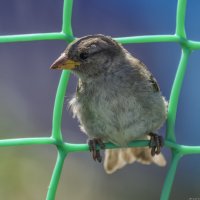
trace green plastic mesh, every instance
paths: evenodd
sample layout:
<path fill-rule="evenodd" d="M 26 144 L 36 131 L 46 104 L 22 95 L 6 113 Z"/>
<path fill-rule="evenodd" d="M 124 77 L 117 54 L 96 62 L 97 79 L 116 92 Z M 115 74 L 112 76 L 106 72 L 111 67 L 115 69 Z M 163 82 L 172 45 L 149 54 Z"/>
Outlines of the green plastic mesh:
<path fill-rule="evenodd" d="M 170 194 L 177 166 L 181 157 L 190 154 L 195 154 L 200 153 L 200 146 L 187 146 L 176 143 L 175 130 L 176 114 L 180 91 L 181 89 L 190 53 L 194 50 L 200 49 L 200 42 L 188 40 L 185 31 L 185 17 L 187 0 L 178 0 L 176 18 L 176 29 L 174 35 L 151 35 L 127 37 L 113 38 L 122 44 L 135 43 L 139 43 L 172 42 L 179 43 L 182 49 L 182 52 L 179 64 L 173 84 L 169 102 L 167 126 L 166 136 L 164 145 L 172 151 L 172 156 L 169 168 L 163 186 L 160 199 L 165 200 L 169 199 Z M 74 144 L 63 141 L 61 129 L 62 114 L 64 98 L 70 74 L 70 71 L 63 71 L 59 83 L 56 95 L 55 100 L 52 124 L 52 133 L 50 137 L 25 138 L 15 139 L 6 139 L 0 140 L 0 147 L 7 146 L 34 145 L 56 145 L 58 153 L 57 159 L 48 190 L 46 198 L 48 200 L 54 200 L 59 182 L 64 161 L 67 155 L 72 152 L 88 151 L 89 149 L 87 144 Z M 53 33 L 24 34 L 22 35 L 10 35 L 0 36 L 0 43 L 19 42 L 41 40 L 63 40 L 69 43 L 75 39 L 72 31 L 71 24 L 72 10 L 73 0 L 64 0 L 63 11 L 62 31 Z M 142 140 L 140 141 L 134 141 L 129 144 L 130 147 L 141 147 L 148 146 L 148 141 Z M 110 143 L 106 144 L 106 148 L 120 148 Z"/>

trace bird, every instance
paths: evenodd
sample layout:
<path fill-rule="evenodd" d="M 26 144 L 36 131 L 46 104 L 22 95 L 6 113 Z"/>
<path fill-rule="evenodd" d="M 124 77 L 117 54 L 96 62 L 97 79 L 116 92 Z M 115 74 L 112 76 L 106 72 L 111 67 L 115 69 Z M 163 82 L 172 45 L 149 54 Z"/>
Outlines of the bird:
<path fill-rule="evenodd" d="M 69 102 L 69 106 L 73 113 L 73 116 L 77 118 L 80 124 L 80 128 L 88 137 L 88 144 L 94 160 L 101 162 L 103 157 L 100 154 L 100 148 L 105 150 L 104 164 L 104 168 L 107 173 L 111 174 L 126 165 L 137 161 L 143 164 L 149 164 L 154 163 L 160 166 L 166 166 L 166 160 L 164 156 L 161 152 L 161 148 L 163 145 L 163 138 L 156 133 L 165 123 L 167 116 L 167 101 L 162 94 L 159 86 L 156 80 L 144 63 L 135 57 L 119 43 L 110 36 L 106 36 L 102 34 L 95 34 L 78 38 L 71 42 L 64 51 L 53 63 L 49 69 L 71 70 L 78 78 L 78 82 L 76 92 Z M 131 141 L 143 139 L 149 139 L 149 147 L 126 148 Z M 121 147 L 113 149 L 105 149 L 107 141 Z"/>

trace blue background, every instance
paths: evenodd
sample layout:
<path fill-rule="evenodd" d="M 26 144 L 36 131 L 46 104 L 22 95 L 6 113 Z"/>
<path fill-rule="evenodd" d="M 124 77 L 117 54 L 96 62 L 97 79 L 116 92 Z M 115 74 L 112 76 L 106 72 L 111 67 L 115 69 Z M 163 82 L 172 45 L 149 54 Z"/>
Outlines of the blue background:
<path fill-rule="evenodd" d="M 50 71 L 49 67 L 65 48 L 67 44 L 63 41 L 36 41 L 32 42 L 0 44 L 0 139 L 11 138 L 50 136 L 51 132 L 51 124 L 54 99 L 61 71 Z M 104 173 L 102 165 L 94 162 L 88 152 L 70 154 L 65 162 L 57 195 L 57 199 L 96 200 L 105 199 L 109 200 L 132 199 L 159 199 L 160 194 L 168 167 L 160 168 L 154 165 L 145 166 L 135 163 L 110 176 Z M 74 0 L 72 23 L 74 35 L 80 37 L 89 34 L 101 33 L 115 37 L 163 34 L 175 34 L 177 0 L 156 0 L 152 1 L 146 0 Z M 56 147 L 45 146 L 10 147 L 0 148 L 0 199 L 32 200 L 45 198 L 46 193 L 56 158 Z M 44 0 L 40 1 L 29 0 L 13 1 L 1 0 L 0 13 L 0 35 L 5 35 L 46 32 L 60 32 L 62 23 L 62 11 L 63 1 Z M 200 84 L 199 51 L 195 51 L 190 56 L 178 107 L 176 125 L 176 134 L 178 143 L 189 145 L 200 145 L 200 128 L 199 124 L 200 114 L 200 94 L 198 89 Z M 127 49 L 147 65 L 158 81 L 164 96 L 168 99 L 181 54 L 181 49 L 178 43 L 149 43 L 147 44 L 132 44 L 124 45 Z M 182 158 L 178 167 L 170 199 L 185 199 L 200 197 L 199 189 L 200 155 L 191 155 Z M 67 102 L 75 91 L 77 79 L 72 74 L 67 91 L 63 114 L 62 130 L 66 141 L 78 143 L 84 143 L 87 138 L 79 129 L 77 121 L 72 118 L 72 114 L 67 109 Z M 188 1 L 186 16 L 186 32 L 189 39 L 200 40 L 199 12 L 200 8 L 200 1 Z M 163 150 L 169 164 L 170 160 L 170 152 L 167 148 Z M 160 132 L 164 136 L 164 127 Z"/>

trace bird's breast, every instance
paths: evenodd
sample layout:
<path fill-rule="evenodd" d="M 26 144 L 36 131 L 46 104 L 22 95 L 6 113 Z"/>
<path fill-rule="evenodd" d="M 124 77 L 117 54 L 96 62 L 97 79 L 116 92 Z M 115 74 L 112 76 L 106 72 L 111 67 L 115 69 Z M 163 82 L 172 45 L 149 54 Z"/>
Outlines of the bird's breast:
<path fill-rule="evenodd" d="M 131 87 L 130 90 L 122 90 L 118 88 L 107 85 L 107 87 L 103 86 L 82 88 L 75 96 L 72 101 L 74 106 L 73 110 L 74 114 L 78 117 L 83 130 L 91 137 L 98 137 L 112 142 L 118 144 L 122 145 L 149 132 L 154 131 L 162 125 L 166 117 L 166 107 L 163 98 L 160 94 L 147 93 L 138 99 L 138 96 Z"/>

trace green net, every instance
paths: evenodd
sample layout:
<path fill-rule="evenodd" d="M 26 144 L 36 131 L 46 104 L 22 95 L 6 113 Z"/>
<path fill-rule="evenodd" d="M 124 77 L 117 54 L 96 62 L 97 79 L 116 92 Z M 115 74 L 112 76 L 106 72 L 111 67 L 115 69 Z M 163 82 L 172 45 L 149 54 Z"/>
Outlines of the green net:
<path fill-rule="evenodd" d="M 144 43 L 167 42 L 174 42 L 179 43 L 182 49 L 182 53 L 172 88 L 169 103 L 167 126 L 166 137 L 164 142 L 165 146 L 171 149 L 172 155 L 171 161 L 161 193 L 161 200 L 167 200 L 169 197 L 178 163 L 181 157 L 185 155 L 200 153 L 200 146 L 187 146 L 176 143 L 175 130 L 175 124 L 178 101 L 181 88 L 184 77 L 189 56 L 192 50 L 200 49 L 200 42 L 188 40 L 185 31 L 185 17 L 187 0 L 178 0 L 176 18 L 176 29 L 174 35 L 159 35 L 139 36 L 115 38 L 118 42 L 123 44 L 134 43 Z M 46 197 L 47 200 L 54 200 L 59 182 L 64 161 L 69 152 L 88 151 L 89 149 L 87 144 L 75 144 L 64 142 L 62 137 L 61 126 L 62 113 L 64 98 L 70 74 L 70 71 L 63 71 L 59 83 L 55 100 L 52 125 L 52 133 L 50 137 L 27 138 L 13 139 L 8 139 L 0 140 L 0 147 L 7 146 L 34 145 L 44 144 L 49 145 L 56 145 L 58 152 L 57 159 Z M 41 40 L 63 40 L 69 43 L 75 39 L 71 26 L 71 21 L 73 0 L 64 0 L 63 11 L 62 32 L 50 33 L 15 35 L 0 36 L 0 43 L 19 42 Z M 140 141 L 134 141 L 129 144 L 130 147 L 141 147 L 148 146 L 148 141 L 142 140 Z M 110 143 L 106 144 L 106 148 L 120 148 Z"/>

